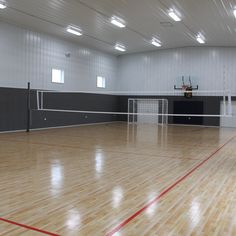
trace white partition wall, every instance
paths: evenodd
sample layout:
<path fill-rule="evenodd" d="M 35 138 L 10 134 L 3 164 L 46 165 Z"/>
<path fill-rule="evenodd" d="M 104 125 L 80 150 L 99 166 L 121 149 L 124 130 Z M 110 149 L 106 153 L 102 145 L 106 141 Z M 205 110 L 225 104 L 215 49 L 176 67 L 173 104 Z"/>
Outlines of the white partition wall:
<path fill-rule="evenodd" d="M 220 122 L 220 126 L 223 127 L 232 127 L 236 128 L 236 101 L 233 101 L 232 104 L 232 117 L 221 117 Z M 224 105 L 222 101 L 221 106 L 221 114 L 225 113 L 224 112 Z"/>

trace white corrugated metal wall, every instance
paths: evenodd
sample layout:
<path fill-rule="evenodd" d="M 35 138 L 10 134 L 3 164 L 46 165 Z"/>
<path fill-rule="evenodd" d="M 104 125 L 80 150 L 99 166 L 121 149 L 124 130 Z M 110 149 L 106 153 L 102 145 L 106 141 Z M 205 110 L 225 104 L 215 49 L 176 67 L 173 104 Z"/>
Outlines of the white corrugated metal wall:
<path fill-rule="evenodd" d="M 1 70 L 0 83 L 0 87 L 10 87 L 25 88 L 28 81 L 30 81 L 33 88 L 62 90 L 73 90 L 96 91 L 96 76 L 99 75 L 106 77 L 106 90 L 141 91 L 155 91 L 165 90 L 172 91 L 174 84 L 180 84 L 182 75 L 191 76 L 194 84 L 198 84 L 201 90 L 217 90 L 230 89 L 236 95 L 236 48 L 232 47 L 197 47 L 172 49 L 126 55 L 118 57 L 85 47 L 59 39 L 55 37 L 35 32 L 8 24 L 0 22 L 0 53 L 1 57 L 0 70 Z M 51 83 L 51 68 L 65 69 L 65 85 Z M 70 53 L 72 57 L 66 58 L 65 53 Z"/>
<path fill-rule="evenodd" d="M 236 94 L 236 48 L 218 47 L 192 47 L 190 48 L 183 48 L 163 50 L 157 51 L 119 56 L 118 61 L 118 73 L 117 77 L 118 89 L 124 91 L 172 91 L 174 84 L 181 85 L 181 75 L 192 77 L 193 84 L 198 84 L 201 90 L 220 90 L 231 89 L 234 94 Z"/>
<path fill-rule="evenodd" d="M 116 73 L 117 67 L 117 58 L 114 56 L 62 40 L 55 37 L 35 32 L 8 24 L 0 22 L 0 54 L 1 58 L 0 69 L 1 73 L 0 80 L 0 87 L 11 87 L 24 88 L 27 86 L 27 82 L 30 81 L 33 88 L 63 90 L 85 90 L 96 91 L 96 79 L 97 75 L 105 76 L 106 80 L 107 90 L 114 90 L 115 88 Z M 65 72 L 65 85 L 51 83 L 51 69 L 54 68 L 63 69 Z M 67 53 L 71 54 L 70 59 L 65 56 Z"/>

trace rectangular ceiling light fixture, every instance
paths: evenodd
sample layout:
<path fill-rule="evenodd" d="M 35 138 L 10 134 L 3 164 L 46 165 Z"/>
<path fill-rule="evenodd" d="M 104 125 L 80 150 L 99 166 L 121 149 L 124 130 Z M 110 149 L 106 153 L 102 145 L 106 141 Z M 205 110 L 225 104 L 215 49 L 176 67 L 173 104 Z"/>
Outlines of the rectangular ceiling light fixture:
<path fill-rule="evenodd" d="M 205 42 L 204 38 L 200 35 L 199 34 L 196 38 L 196 41 L 197 39 L 198 43 L 203 44 L 205 44 Z"/>
<path fill-rule="evenodd" d="M 236 19 L 236 7 L 233 12 Z"/>
<path fill-rule="evenodd" d="M 0 9 L 5 9 L 7 7 L 5 3 L 4 2 L 0 2 Z"/>
<path fill-rule="evenodd" d="M 116 26 L 120 28 L 125 28 L 126 26 L 123 20 L 119 18 L 114 16 L 114 17 L 111 18 L 111 23 Z"/>
<path fill-rule="evenodd" d="M 173 9 L 170 9 L 169 13 L 168 14 L 173 20 L 177 22 L 181 21 L 181 18 L 175 13 Z"/>
<path fill-rule="evenodd" d="M 151 44 L 157 47 L 161 47 L 162 46 L 160 41 L 158 40 L 159 39 L 153 38 L 151 42 Z"/>
<path fill-rule="evenodd" d="M 124 52 L 126 51 L 126 49 L 123 45 L 117 44 L 115 45 L 115 49 L 119 51 Z"/>
<path fill-rule="evenodd" d="M 67 32 L 68 32 L 75 35 L 80 36 L 82 35 L 82 33 L 81 29 L 71 26 L 68 26 L 67 28 Z"/>

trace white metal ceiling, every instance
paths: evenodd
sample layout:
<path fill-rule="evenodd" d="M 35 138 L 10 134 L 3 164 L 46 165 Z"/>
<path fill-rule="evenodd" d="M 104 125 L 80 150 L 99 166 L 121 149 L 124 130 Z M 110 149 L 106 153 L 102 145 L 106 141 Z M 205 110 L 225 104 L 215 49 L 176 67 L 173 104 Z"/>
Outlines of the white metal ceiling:
<path fill-rule="evenodd" d="M 127 53 L 158 49 L 150 44 L 151 37 L 155 37 L 161 40 L 164 48 L 168 48 L 190 46 L 199 46 L 194 37 L 200 32 L 205 37 L 207 46 L 236 46 L 236 20 L 233 14 L 233 10 L 236 6 L 236 0 L 6 0 L 8 8 L 0 11 L 0 19 L 5 21 L 36 30 L 72 40 L 110 53 L 119 54 L 113 47 L 116 43 L 121 43 L 127 47 Z M 69 25 L 74 25 L 80 27 L 84 33 L 83 37 L 78 37 L 68 34 L 65 29 Z M 109 20 L 114 15 L 124 19 L 128 26 L 123 29 L 118 28 L 111 24 Z M 181 22 L 174 22 L 168 15 L 168 11 L 171 7 L 180 13 L 182 20 Z"/>

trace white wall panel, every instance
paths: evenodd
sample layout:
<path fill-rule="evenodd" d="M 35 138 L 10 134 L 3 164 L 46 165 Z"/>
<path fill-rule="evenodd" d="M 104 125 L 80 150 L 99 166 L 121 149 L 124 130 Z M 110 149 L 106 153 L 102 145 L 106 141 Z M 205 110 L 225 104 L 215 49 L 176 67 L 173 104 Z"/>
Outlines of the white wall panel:
<path fill-rule="evenodd" d="M 194 84 L 198 84 L 201 90 L 214 90 L 231 89 L 234 95 L 236 92 L 236 47 L 198 47 L 161 50 L 150 52 L 126 55 L 117 57 L 62 40 L 55 37 L 35 32 L 14 26 L 6 23 L 0 22 L 0 55 L 1 59 L 0 68 L 1 72 L 0 77 L 0 87 L 12 87 L 25 88 L 29 80 L 34 88 L 64 90 L 75 90 L 96 91 L 96 76 L 99 75 L 106 77 L 106 90 L 139 91 L 155 91 L 165 90 L 172 91 L 174 84 L 181 81 L 181 75 L 187 76 L 191 75 Z M 65 85 L 51 83 L 51 69 L 55 68 L 65 69 Z M 70 53 L 72 57 L 66 58 L 65 53 Z"/>
<path fill-rule="evenodd" d="M 232 110 L 233 116 L 231 117 L 221 117 L 220 122 L 220 126 L 223 127 L 232 127 L 236 128 L 236 102 L 234 101 L 232 101 Z M 224 112 L 224 106 L 222 101 L 221 103 L 221 113 L 223 116 Z"/>
<path fill-rule="evenodd" d="M 219 90 L 230 89 L 236 95 L 236 48 L 218 47 L 193 47 L 191 48 L 183 48 L 163 50 L 157 51 L 119 56 L 118 61 L 118 72 L 117 85 L 121 91 L 172 91 L 174 84 L 181 81 L 181 75 L 191 76 L 194 84 L 198 84 L 201 90 Z"/>
<path fill-rule="evenodd" d="M 24 29 L 0 22 L 0 54 L 1 58 L 0 69 L 0 87 L 9 87 L 26 88 L 28 80 L 34 88 L 60 90 L 80 90 L 93 91 L 97 90 L 96 85 L 96 76 L 99 75 L 104 76 L 106 79 L 107 90 L 114 90 L 115 88 L 116 73 L 117 67 L 117 58 L 114 56 L 58 39 L 56 37 L 50 36 Z M 51 83 L 51 68 L 65 69 L 65 85 Z M 71 54 L 70 59 L 65 56 L 66 52 Z"/>

